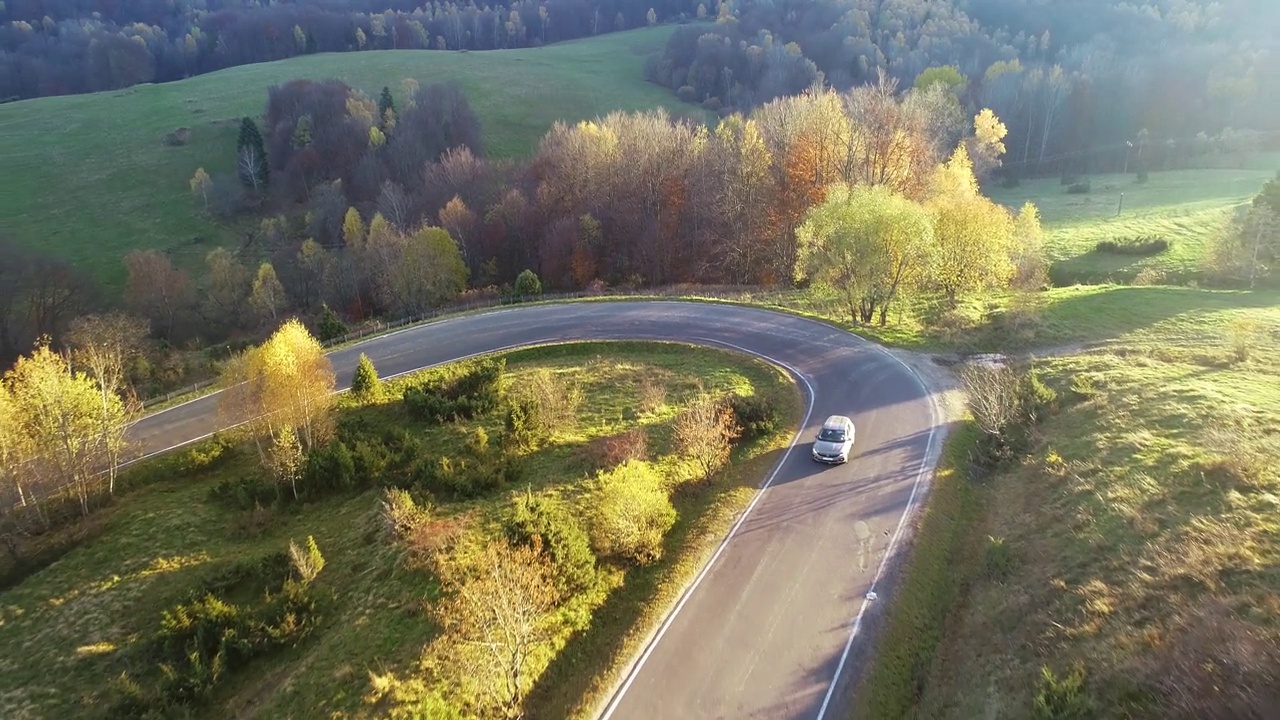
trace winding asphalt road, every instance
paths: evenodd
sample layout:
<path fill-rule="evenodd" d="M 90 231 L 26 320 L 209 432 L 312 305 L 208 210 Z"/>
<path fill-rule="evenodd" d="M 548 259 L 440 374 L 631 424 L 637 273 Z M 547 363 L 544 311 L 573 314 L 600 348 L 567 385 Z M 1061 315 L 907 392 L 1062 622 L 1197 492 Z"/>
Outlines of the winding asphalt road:
<path fill-rule="evenodd" d="M 872 592 L 938 453 L 941 431 L 934 402 L 917 376 L 895 358 L 874 345 L 824 323 L 751 307 L 670 301 L 611 301 L 529 306 L 458 317 L 395 332 L 331 353 L 340 388 L 348 387 L 359 353 L 367 353 L 385 377 L 478 354 L 545 342 L 598 339 L 675 340 L 742 350 L 781 365 L 797 377 L 808 404 L 802 430 L 752 503 L 646 645 L 600 713 L 600 720 L 754 719 L 758 718 L 820 720 L 837 717 L 844 693 L 833 690 L 866 650 L 858 645 L 860 629 Z M 208 396 L 141 419 L 129 431 L 144 453 L 157 453 L 206 436 L 219 428 L 215 396 Z M 848 465 L 827 468 L 811 461 L 808 448 L 822 421 L 831 414 L 849 414 L 857 426 L 856 443 Z"/>

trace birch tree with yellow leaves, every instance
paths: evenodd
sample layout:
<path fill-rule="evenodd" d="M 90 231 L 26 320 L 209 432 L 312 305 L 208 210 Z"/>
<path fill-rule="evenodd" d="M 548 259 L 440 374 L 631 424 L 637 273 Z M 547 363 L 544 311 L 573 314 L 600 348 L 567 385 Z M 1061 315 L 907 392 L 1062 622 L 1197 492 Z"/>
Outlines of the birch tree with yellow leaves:
<path fill-rule="evenodd" d="M 981 195 L 967 150 L 963 144 L 957 147 L 950 159 L 936 170 L 931 187 L 931 196 L 926 204 L 932 214 L 937 255 L 932 282 L 954 308 L 962 296 L 993 288 L 1006 287 L 1014 276 L 1013 248 L 1014 220 L 1007 210 Z"/>
<path fill-rule="evenodd" d="M 21 519 L 20 515 L 35 514 L 43 525 L 45 520 L 39 504 L 39 497 L 34 493 L 26 475 L 25 467 L 33 455 L 30 439 L 24 431 L 19 421 L 17 401 L 6 382 L 0 382 L 0 497 L 4 500 L 2 520 Z"/>
<path fill-rule="evenodd" d="M 65 358 L 41 343 L 31 355 L 20 357 L 4 378 L 4 397 L 0 399 L 5 419 L 0 428 L 0 453 L 6 455 L 6 472 L 11 473 L 20 502 L 25 503 L 32 489 L 45 496 L 65 491 L 74 493 L 82 515 L 88 516 L 96 485 L 104 475 L 113 478 L 126 444 L 125 435 L 128 419 L 125 405 L 118 394 L 101 395 L 97 382 L 88 374 L 74 370 Z M 20 473 L 26 484 L 25 488 L 16 485 Z M 22 465 L 15 474 L 13 460 Z"/>
<path fill-rule="evenodd" d="M 263 465 L 269 469 L 274 466 L 271 449 L 279 444 L 280 438 L 293 434 L 304 453 L 326 442 L 332 432 L 332 403 L 336 380 L 331 364 L 320 344 L 297 319 L 290 318 L 261 346 L 248 350 L 227 363 L 222 374 L 223 391 L 219 401 L 219 410 L 229 423 L 243 423 L 255 441 Z"/>

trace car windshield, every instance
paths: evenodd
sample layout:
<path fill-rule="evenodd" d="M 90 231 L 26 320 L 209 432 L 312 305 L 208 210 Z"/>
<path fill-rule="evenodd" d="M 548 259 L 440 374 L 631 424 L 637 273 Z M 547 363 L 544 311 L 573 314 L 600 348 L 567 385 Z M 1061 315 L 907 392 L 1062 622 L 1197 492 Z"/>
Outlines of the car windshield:
<path fill-rule="evenodd" d="M 844 442 L 845 438 L 845 431 L 841 429 L 823 428 L 818 435 L 819 440 L 827 442 Z"/>

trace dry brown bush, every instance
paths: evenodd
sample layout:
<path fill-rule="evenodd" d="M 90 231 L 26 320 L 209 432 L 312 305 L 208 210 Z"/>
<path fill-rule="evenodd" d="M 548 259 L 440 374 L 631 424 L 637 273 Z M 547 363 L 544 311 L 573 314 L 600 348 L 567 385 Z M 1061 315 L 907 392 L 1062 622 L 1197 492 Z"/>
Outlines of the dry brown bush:
<path fill-rule="evenodd" d="M 577 423 L 578 411 L 583 397 L 581 387 L 563 378 L 547 368 L 542 368 L 522 378 L 516 392 L 532 401 L 537 408 L 536 417 L 541 426 L 540 430 L 547 434 L 573 427 Z"/>
<path fill-rule="evenodd" d="M 1204 433 L 1203 446 L 1214 454 L 1213 460 L 1201 464 L 1201 470 L 1208 477 L 1216 479 L 1235 489 L 1264 489 L 1271 484 L 1275 472 L 1276 448 L 1280 438 L 1269 436 L 1254 428 L 1229 424 L 1222 424 Z"/>
<path fill-rule="evenodd" d="M 703 481 L 709 479 L 729 462 L 733 441 L 742 434 L 742 429 L 738 424 L 731 409 L 723 399 L 700 402 L 684 410 L 673 423 L 673 439 L 676 452 L 698 464 Z"/>
<path fill-rule="evenodd" d="M 970 408 L 978 425 L 983 432 L 993 435 L 999 435 L 1017 418 L 1021 410 L 1022 400 L 1019 391 L 1019 376 L 1013 369 L 1002 365 L 967 364 L 962 366 L 958 374 L 968 394 Z"/>
<path fill-rule="evenodd" d="M 1163 285 L 1167 283 L 1167 279 L 1166 274 L 1162 270 L 1152 267 L 1144 267 L 1137 273 L 1131 281 L 1129 285 L 1138 286 L 1148 286 Z"/>
<path fill-rule="evenodd" d="M 611 469 L 629 460 L 648 460 L 648 433 L 642 428 L 637 427 L 615 435 L 597 438 L 584 446 L 583 460 L 591 472 Z"/>
<path fill-rule="evenodd" d="M 1265 334 L 1256 318 L 1246 317 L 1239 317 L 1230 322 L 1226 330 L 1226 339 L 1231 351 L 1233 359 L 1237 362 L 1243 362 L 1249 359 L 1259 342 L 1265 340 Z"/>
<path fill-rule="evenodd" d="M 637 398 L 639 411 L 643 414 L 650 415 L 659 411 L 666 404 L 667 391 L 664 384 L 653 378 L 645 378 L 639 385 Z"/>

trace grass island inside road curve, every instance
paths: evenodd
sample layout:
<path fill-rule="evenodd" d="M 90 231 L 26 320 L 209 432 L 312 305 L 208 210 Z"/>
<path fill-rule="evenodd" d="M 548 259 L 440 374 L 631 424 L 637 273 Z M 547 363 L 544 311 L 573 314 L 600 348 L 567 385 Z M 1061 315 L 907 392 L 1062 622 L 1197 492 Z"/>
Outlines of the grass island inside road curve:
<path fill-rule="evenodd" d="M 786 454 L 769 477 L 773 486 L 755 498 L 687 595 L 674 601 L 679 611 L 660 625 L 660 641 L 644 649 L 634 673 L 621 681 L 625 690 L 609 708 L 611 718 L 651 716 L 678 708 L 701 707 L 712 713 L 748 706 L 767 710 L 782 697 L 790 698 L 784 717 L 812 717 L 831 702 L 828 681 L 815 688 L 812 674 L 834 679 L 848 655 L 855 617 L 860 617 L 892 543 L 898 541 L 908 513 L 919 505 L 923 478 L 937 461 L 942 431 L 932 395 L 914 371 L 878 346 L 820 321 L 752 307 L 693 302 L 632 300 L 536 305 L 454 317 L 388 334 L 330 353 L 340 388 L 348 387 L 358 355 L 366 353 L 386 377 L 460 359 L 532 345 L 583 340 L 666 340 L 735 349 L 791 369 L 809 385 L 812 403 L 798 441 L 803 442 L 828 414 L 848 414 L 859 426 L 859 442 L 848 468 L 816 469 L 804 451 Z M 208 396 L 142 419 L 134 427 L 135 440 L 151 452 L 203 437 L 217 429 L 216 396 Z M 847 562 L 850 528 L 865 536 L 857 563 Z M 762 655 L 785 663 L 756 664 Z M 779 667 L 804 668 L 803 672 L 778 671 Z"/>

